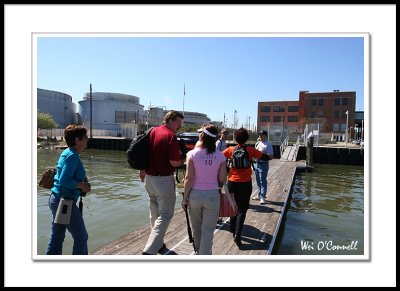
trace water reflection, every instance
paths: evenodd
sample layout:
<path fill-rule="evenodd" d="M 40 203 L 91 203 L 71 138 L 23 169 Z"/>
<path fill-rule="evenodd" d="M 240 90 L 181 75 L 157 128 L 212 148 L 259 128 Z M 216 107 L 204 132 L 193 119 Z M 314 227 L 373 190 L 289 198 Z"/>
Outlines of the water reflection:
<path fill-rule="evenodd" d="M 363 254 L 364 248 L 364 168 L 357 166 L 348 166 L 316 164 L 314 172 L 306 173 L 297 173 L 296 179 L 288 205 L 288 211 L 283 218 L 279 235 L 275 243 L 274 254 L 282 255 Z M 83 213 L 85 222 L 89 235 L 89 252 L 114 240 L 144 225 L 149 223 L 148 197 L 144 187 L 144 183 L 140 182 L 137 171 L 130 168 L 126 160 L 126 153 L 121 151 L 95 150 L 89 149 L 80 154 L 93 190 L 83 200 Z M 51 224 L 51 217 L 48 205 L 49 190 L 37 187 L 37 255 L 43 255 L 48 242 Z M 37 149 L 37 183 L 46 167 L 54 167 L 62 150 L 48 149 Z M 342 244 L 349 244 L 353 241 L 357 241 L 357 250 L 333 252 L 325 248 L 318 250 L 316 245 L 321 241 L 330 241 Z M 72 254 L 72 239 L 67 231 L 64 247 L 63 254 Z M 177 185 L 177 194 L 176 209 L 180 208 L 182 185 Z M 301 247 L 303 242 L 314 243 L 314 250 L 305 250 Z"/>
<path fill-rule="evenodd" d="M 364 167 L 321 164 L 316 164 L 314 171 L 306 173 L 297 173 L 291 196 L 288 202 L 288 208 L 285 214 L 278 238 L 276 242 L 273 254 L 284 255 L 362 255 L 364 251 Z M 323 245 L 323 241 L 332 240 L 332 244 L 348 245 L 357 240 L 356 249 L 331 251 L 329 245 Z M 304 246 L 305 242 L 309 243 L 309 250 Z M 321 248 L 318 249 L 318 242 Z"/>
<path fill-rule="evenodd" d="M 125 234 L 149 223 L 148 197 L 143 184 L 139 179 L 137 171 L 130 168 L 126 159 L 126 153 L 122 151 L 113 151 L 88 149 L 81 153 L 81 158 L 87 173 L 92 190 L 83 199 L 83 213 L 86 227 L 89 234 L 89 252 L 112 241 Z M 51 216 L 48 204 L 49 190 L 37 187 L 37 255 L 44 254 L 49 238 L 51 223 Z M 37 149 L 37 182 L 41 177 L 41 173 L 48 167 L 54 167 L 62 150 L 48 149 Z M 72 254 L 72 239 L 67 231 L 64 247 L 63 254 Z M 176 208 L 180 208 L 182 187 L 178 186 L 177 191 L 177 197 Z"/>

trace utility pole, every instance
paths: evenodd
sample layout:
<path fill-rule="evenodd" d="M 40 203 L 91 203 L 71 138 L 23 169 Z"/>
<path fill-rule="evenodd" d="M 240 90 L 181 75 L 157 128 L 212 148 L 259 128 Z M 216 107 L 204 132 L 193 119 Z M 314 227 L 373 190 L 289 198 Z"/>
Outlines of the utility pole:
<path fill-rule="evenodd" d="M 225 112 L 224 114 L 224 118 L 223 127 L 226 128 L 226 123 L 225 116 Z"/>
<path fill-rule="evenodd" d="M 347 119 L 346 122 L 346 129 L 345 144 L 345 148 L 347 148 L 348 136 L 348 109 L 346 112 Z"/>
<path fill-rule="evenodd" d="M 182 114 L 184 117 L 184 109 L 185 95 L 185 83 L 184 83 L 183 98 L 183 109 Z"/>
<path fill-rule="evenodd" d="M 363 141 L 364 137 L 364 120 L 362 120 L 361 133 L 361 141 Z"/>
<path fill-rule="evenodd" d="M 251 118 L 249 115 L 248 120 L 248 126 L 249 132 L 251 130 L 251 126 L 250 119 Z"/>
<path fill-rule="evenodd" d="M 90 84 L 90 138 L 93 138 L 92 123 L 92 84 Z"/>
<path fill-rule="evenodd" d="M 64 127 L 68 126 L 67 125 L 66 118 L 66 111 L 68 107 L 67 108 L 66 101 L 66 95 L 64 95 Z"/>
<path fill-rule="evenodd" d="M 234 113 L 234 118 L 233 125 L 234 129 L 237 129 L 237 122 L 238 124 L 237 115 L 237 110 L 235 110 Z"/>

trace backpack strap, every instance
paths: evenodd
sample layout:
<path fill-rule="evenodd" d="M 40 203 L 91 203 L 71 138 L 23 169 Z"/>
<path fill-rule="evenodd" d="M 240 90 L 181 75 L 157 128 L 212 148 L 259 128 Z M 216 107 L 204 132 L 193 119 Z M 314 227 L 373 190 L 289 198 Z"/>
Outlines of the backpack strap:
<path fill-rule="evenodd" d="M 238 148 L 238 145 L 236 145 L 233 150 L 232 153 L 231 158 L 227 159 L 228 160 L 227 164 L 227 168 L 231 168 L 232 167 L 232 163 L 233 155 L 234 151 Z"/>
<path fill-rule="evenodd" d="M 243 147 L 246 152 L 250 162 L 251 166 L 252 167 L 254 171 L 256 171 L 253 161 L 253 159 L 250 159 L 250 158 L 249 154 L 247 150 L 247 145 L 243 145 L 245 146 Z"/>

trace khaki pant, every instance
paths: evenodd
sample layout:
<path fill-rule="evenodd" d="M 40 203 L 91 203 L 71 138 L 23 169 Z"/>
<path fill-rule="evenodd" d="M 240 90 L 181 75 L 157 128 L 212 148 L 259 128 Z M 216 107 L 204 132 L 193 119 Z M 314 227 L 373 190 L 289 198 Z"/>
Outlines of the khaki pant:
<path fill-rule="evenodd" d="M 199 255 L 212 255 L 212 247 L 213 237 L 219 216 L 220 198 L 219 190 L 198 190 L 192 189 L 189 198 L 189 213 L 193 231 L 194 246 Z"/>
<path fill-rule="evenodd" d="M 175 207 L 176 199 L 175 183 L 173 175 L 169 176 L 154 176 L 146 175 L 145 182 L 145 187 L 150 199 L 149 210 L 150 208 L 150 221 L 152 229 L 143 252 L 156 255 L 158 251 L 162 246 L 164 242 L 164 236 L 169 225 L 170 221 L 173 216 Z"/>

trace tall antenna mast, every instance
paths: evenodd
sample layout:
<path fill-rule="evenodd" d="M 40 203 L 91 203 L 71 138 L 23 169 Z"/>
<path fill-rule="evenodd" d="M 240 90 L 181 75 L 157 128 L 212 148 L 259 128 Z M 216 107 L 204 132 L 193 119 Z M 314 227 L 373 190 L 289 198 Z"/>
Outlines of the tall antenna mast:
<path fill-rule="evenodd" d="M 93 138 L 92 123 L 92 84 L 90 84 L 90 138 Z"/>
<path fill-rule="evenodd" d="M 185 83 L 184 83 L 183 98 L 183 109 L 182 114 L 184 117 L 184 110 L 185 112 L 184 108 L 185 96 Z"/>

